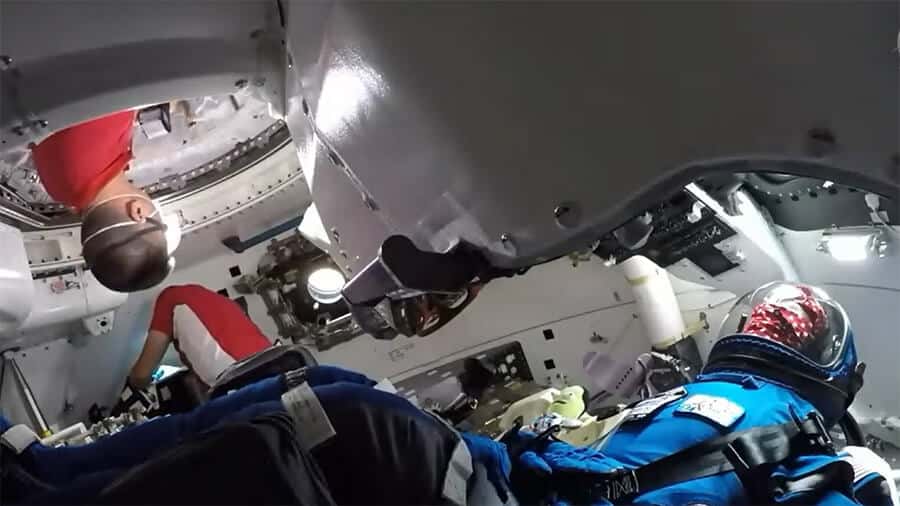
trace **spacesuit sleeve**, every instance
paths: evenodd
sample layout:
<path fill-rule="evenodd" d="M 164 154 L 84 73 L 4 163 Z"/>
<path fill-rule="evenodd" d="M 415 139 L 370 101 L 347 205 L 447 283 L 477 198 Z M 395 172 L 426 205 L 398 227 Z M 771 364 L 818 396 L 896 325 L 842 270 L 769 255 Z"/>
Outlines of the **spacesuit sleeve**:
<path fill-rule="evenodd" d="M 163 290 L 159 295 L 155 303 L 151 321 L 148 329 L 161 332 L 171 337 L 173 332 L 174 306 L 182 302 L 179 292 L 178 287 L 172 286 Z"/>
<path fill-rule="evenodd" d="M 883 458 L 867 447 L 851 446 L 844 447 L 841 458 L 853 466 L 854 476 L 854 482 L 853 487 L 854 495 L 859 502 L 863 504 L 879 506 L 900 506 L 897 488 L 892 478 L 892 469 L 890 464 Z"/>
<path fill-rule="evenodd" d="M 853 456 L 843 453 L 836 455 L 806 455 L 795 458 L 778 465 L 770 476 L 769 482 L 777 485 L 773 491 L 775 501 L 780 504 L 815 504 L 821 506 L 855 505 L 859 504 L 892 505 L 891 497 L 887 487 L 880 487 L 883 478 Z"/>
<path fill-rule="evenodd" d="M 201 432 L 216 426 L 226 420 L 247 419 L 265 412 L 280 409 L 280 398 L 284 390 L 284 383 L 281 377 L 273 377 L 250 385 L 228 395 L 210 401 L 190 412 L 161 417 L 127 429 L 92 443 L 80 446 L 53 448 L 33 444 L 27 452 L 31 467 L 40 479 L 52 484 L 66 483 L 79 475 L 115 469 L 126 469 L 144 462 L 150 457 L 175 446 Z"/>

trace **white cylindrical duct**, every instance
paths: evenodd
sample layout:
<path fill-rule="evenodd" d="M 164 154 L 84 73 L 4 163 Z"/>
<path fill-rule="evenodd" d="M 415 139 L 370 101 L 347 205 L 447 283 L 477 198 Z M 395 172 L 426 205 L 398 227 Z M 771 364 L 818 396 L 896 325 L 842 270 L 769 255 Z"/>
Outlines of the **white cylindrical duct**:
<path fill-rule="evenodd" d="M 32 309 L 34 298 L 34 287 L 28 263 L 27 253 L 21 232 L 17 229 L 0 223 L 0 302 L 0 336 L 16 329 L 25 321 Z"/>
<path fill-rule="evenodd" d="M 32 282 L 35 295 L 35 302 L 30 314 L 17 330 L 26 331 L 56 324 L 69 323 L 112 310 L 124 303 L 128 294 L 109 290 L 98 282 L 90 272 L 77 267 L 73 272 L 48 277 Z"/>
<path fill-rule="evenodd" d="M 666 271 L 648 258 L 641 256 L 633 256 L 619 265 L 633 292 L 639 316 L 651 345 L 659 350 L 665 348 L 684 338 L 685 324 L 674 291 Z"/>
<path fill-rule="evenodd" d="M 41 440 L 41 444 L 45 446 L 54 446 L 56 443 L 67 440 L 79 435 L 87 434 L 87 428 L 83 422 L 78 422 L 78 423 L 63 429 L 57 432 L 52 435 Z"/>

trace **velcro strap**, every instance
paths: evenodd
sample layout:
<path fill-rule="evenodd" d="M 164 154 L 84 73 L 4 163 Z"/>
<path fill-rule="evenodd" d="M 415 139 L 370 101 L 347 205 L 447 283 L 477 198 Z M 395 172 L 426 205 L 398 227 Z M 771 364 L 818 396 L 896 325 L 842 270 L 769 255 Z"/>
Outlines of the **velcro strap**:
<path fill-rule="evenodd" d="M 36 434 L 28 427 L 22 424 L 18 424 L 6 430 L 0 437 L 0 441 L 5 446 L 17 454 L 21 454 L 25 449 L 33 443 L 39 440 Z"/>
<path fill-rule="evenodd" d="M 308 370 L 307 366 L 299 369 L 288 371 L 283 374 L 283 379 L 285 386 L 285 390 L 288 391 L 307 382 Z"/>
<path fill-rule="evenodd" d="M 304 383 L 284 393 L 281 397 L 281 401 L 285 409 L 295 422 L 297 429 L 297 438 L 306 449 L 312 449 L 336 435 L 335 429 L 313 390 L 308 383 Z"/>

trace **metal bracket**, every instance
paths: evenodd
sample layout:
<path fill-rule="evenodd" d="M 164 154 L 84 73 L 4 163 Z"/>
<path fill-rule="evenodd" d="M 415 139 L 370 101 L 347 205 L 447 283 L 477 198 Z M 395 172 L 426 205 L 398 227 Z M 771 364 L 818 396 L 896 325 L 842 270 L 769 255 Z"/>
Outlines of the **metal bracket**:
<path fill-rule="evenodd" d="M 281 224 L 266 230 L 261 233 L 256 235 L 245 241 L 241 241 L 240 237 L 234 236 L 229 236 L 222 240 L 222 244 L 235 253 L 241 253 L 258 244 L 274 237 L 282 233 L 297 227 L 302 222 L 303 215 L 293 218 Z"/>

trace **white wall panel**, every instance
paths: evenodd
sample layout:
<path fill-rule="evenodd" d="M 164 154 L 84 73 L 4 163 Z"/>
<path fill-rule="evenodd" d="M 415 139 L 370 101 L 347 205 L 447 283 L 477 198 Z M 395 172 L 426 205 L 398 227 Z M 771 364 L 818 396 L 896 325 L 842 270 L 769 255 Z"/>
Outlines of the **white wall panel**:
<path fill-rule="evenodd" d="M 843 305 L 852 323 L 857 349 L 862 360 L 867 363 L 864 385 L 854 405 L 855 412 L 864 417 L 900 416 L 900 368 L 897 363 L 900 356 L 900 253 L 900 242 L 895 239 L 891 254 L 885 258 L 871 258 L 856 262 L 838 262 L 828 254 L 815 250 L 822 231 L 798 232 L 784 230 L 782 239 L 799 269 L 802 280 L 822 286 Z"/>

